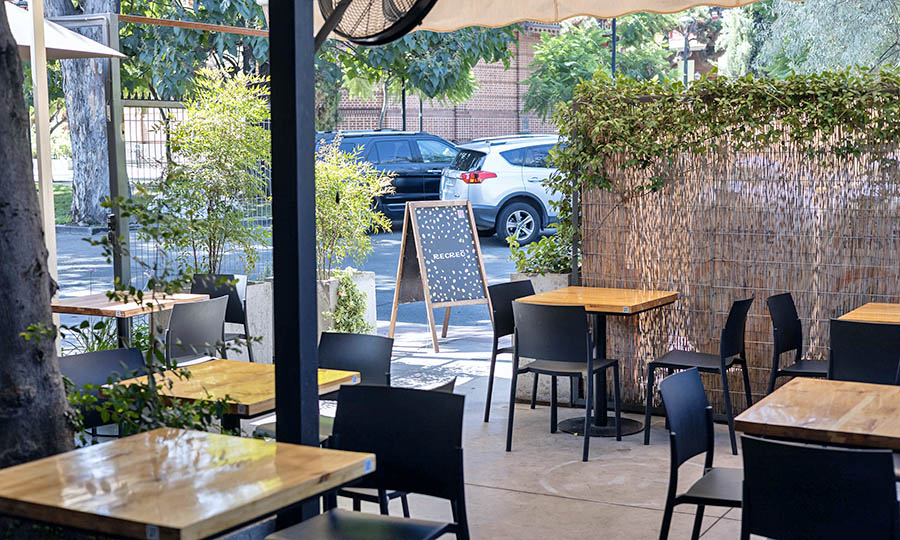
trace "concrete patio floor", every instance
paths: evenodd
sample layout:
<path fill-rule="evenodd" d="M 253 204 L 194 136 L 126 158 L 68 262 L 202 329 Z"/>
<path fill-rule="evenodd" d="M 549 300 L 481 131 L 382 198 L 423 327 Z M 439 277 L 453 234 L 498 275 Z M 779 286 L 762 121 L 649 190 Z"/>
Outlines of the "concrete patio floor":
<path fill-rule="evenodd" d="M 540 405 L 534 410 L 523 404 L 516 405 L 512 453 L 504 452 L 511 363 L 509 355 L 498 358 L 498 374 L 495 384 L 490 423 L 483 423 L 490 345 L 490 330 L 483 327 L 457 327 L 441 344 L 441 353 L 433 353 L 427 330 L 412 324 L 396 333 L 392 376 L 395 385 L 425 387 L 456 375 L 458 393 L 466 396 L 464 442 L 467 507 L 473 539 L 530 539 L 592 537 L 608 539 L 658 539 L 668 482 L 669 466 L 668 436 L 661 416 L 653 419 L 650 446 L 644 446 L 642 434 L 631 435 L 618 442 L 613 438 L 592 438 L 589 463 L 581 462 L 582 437 L 549 432 L 549 407 Z M 702 538 L 729 539 L 740 537 L 740 510 L 706 508 Z M 410 504 L 413 517 L 451 520 L 449 504 L 429 497 L 411 496 Z M 741 457 L 731 455 L 726 425 L 716 425 L 716 466 L 741 467 Z M 677 508 L 669 538 L 690 538 L 695 507 L 686 505 Z M 681 491 L 702 475 L 702 455 L 681 466 Z M 559 418 L 583 417 L 583 409 L 560 408 Z M 399 500 L 392 503 L 391 514 L 401 515 Z M 375 505 L 364 506 L 363 510 L 377 512 Z M 642 421 L 639 415 L 624 415 Z"/>

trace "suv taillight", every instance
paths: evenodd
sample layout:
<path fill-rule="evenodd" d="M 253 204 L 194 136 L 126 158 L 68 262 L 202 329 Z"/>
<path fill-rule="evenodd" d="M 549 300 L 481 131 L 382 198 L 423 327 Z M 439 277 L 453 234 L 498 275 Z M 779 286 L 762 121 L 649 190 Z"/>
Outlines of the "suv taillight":
<path fill-rule="evenodd" d="M 468 184 L 476 184 L 481 183 L 485 180 L 491 178 L 496 178 L 497 176 L 495 173 L 483 171 L 476 171 L 472 172 L 468 172 L 462 173 L 460 178 L 464 182 Z"/>

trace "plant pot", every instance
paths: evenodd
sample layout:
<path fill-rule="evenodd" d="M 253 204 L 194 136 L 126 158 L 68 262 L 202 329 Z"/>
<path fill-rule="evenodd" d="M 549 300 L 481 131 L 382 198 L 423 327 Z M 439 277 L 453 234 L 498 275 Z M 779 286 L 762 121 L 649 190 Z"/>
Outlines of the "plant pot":
<path fill-rule="evenodd" d="M 246 313 L 250 337 L 260 339 L 250 344 L 253 350 L 254 361 L 258 363 L 272 363 L 274 355 L 274 310 L 273 305 L 274 299 L 273 284 L 271 280 L 259 282 L 249 282 L 246 291 Z M 245 350 L 228 350 L 228 359 L 241 360 L 250 360 Z M 230 323 L 226 323 L 226 332 L 244 332 L 243 326 Z"/>
<path fill-rule="evenodd" d="M 335 279 L 317 280 L 318 316 L 318 326 L 319 334 L 329 329 L 333 322 L 331 318 L 323 316 L 323 312 L 334 312 L 337 306 L 339 280 Z M 371 334 L 376 333 L 377 324 L 375 276 L 374 272 L 352 270 L 352 280 L 360 291 L 366 295 L 365 321 L 372 327 Z"/>
<path fill-rule="evenodd" d="M 516 272 L 510 275 L 510 281 L 530 280 L 536 293 L 547 292 L 569 286 L 571 273 L 561 274 L 552 273 L 542 274 L 520 273 Z M 516 400 L 523 402 L 530 402 L 534 375 L 529 373 L 518 377 L 516 388 Z M 541 376 L 538 381 L 537 401 L 544 403 L 549 403 L 551 394 L 551 376 Z M 557 380 L 558 398 L 559 403 L 571 403 L 570 396 L 570 380 L 566 377 L 559 377 Z M 532 359 L 521 358 L 522 365 L 527 364 Z"/>

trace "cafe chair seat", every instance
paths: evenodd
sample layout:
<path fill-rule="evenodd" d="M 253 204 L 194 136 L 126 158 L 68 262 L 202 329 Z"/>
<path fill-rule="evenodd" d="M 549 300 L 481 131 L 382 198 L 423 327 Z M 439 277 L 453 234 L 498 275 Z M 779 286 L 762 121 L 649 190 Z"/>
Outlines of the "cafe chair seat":
<path fill-rule="evenodd" d="M 382 515 L 366 514 L 338 509 L 333 510 L 267 536 L 265 540 L 285 540 L 306 539 L 329 540 L 358 540 L 366 538 L 400 540 L 425 540 L 434 539 L 454 530 L 452 524 Z"/>
<path fill-rule="evenodd" d="M 588 368 L 586 362 L 574 362 L 556 361 L 536 360 L 524 366 L 521 371 L 526 370 L 531 372 L 549 375 L 567 376 L 575 374 L 583 376 L 587 375 Z M 607 368 L 617 363 L 614 359 L 603 360 L 595 361 L 593 365 L 593 371 L 596 372 Z"/>
<path fill-rule="evenodd" d="M 683 369 L 692 367 L 696 367 L 700 372 L 713 372 L 717 373 L 721 370 L 722 360 L 719 354 L 711 354 L 693 351 L 677 350 L 671 350 L 660 358 L 650 363 L 656 368 L 672 368 Z M 725 367 L 730 367 L 734 362 L 735 358 L 730 358 L 725 361 Z"/>
<path fill-rule="evenodd" d="M 795 376 L 819 377 L 823 377 L 827 375 L 828 361 L 805 360 L 801 360 L 792 365 L 783 367 L 779 369 L 780 374 Z"/>
<path fill-rule="evenodd" d="M 742 499 L 743 469 L 729 468 L 711 468 L 679 498 L 683 503 L 702 504 L 712 502 L 718 506 L 727 506 L 729 502 L 735 507 L 740 507 Z"/>

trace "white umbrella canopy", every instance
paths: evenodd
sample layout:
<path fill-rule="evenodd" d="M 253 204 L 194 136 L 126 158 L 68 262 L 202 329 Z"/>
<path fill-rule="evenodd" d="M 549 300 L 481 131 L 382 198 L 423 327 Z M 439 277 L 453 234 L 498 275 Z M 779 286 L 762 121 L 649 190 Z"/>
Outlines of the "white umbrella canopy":
<path fill-rule="evenodd" d="M 111 57 L 124 58 L 124 55 L 93 40 L 50 21 L 44 20 L 44 26 L 45 46 L 47 59 L 98 58 L 107 58 Z M 3 0 L 13 37 L 17 44 L 20 58 L 24 61 L 30 60 L 30 49 L 33 42 L 33 25 L 32 16 L 29 12 Z"/>
<path fill-rule="evenodd" d="M 530 21 L 545 23 L 557 23 L 576 16 L 591 16 L 601 18 L 612 18 L 638 12 L 675 13 L 696 6 L 738 7 L 753 3 L 758 0 L 715 0 L 709 1 L 687 0 L 438 0 L 416 30 L 427 30 L 439 32 L 448 32 L 469 26 L 500 27 L 519 22 Z M 314 9 L 314 26 L 317 33 L 324 21 L 317 4 Z M 269 1 L 263 0 L 259 3 L 267 9 Z M 358 2 L 365 2 L 368 0 L 354 0 Z M 330 37 L 339 37 L 333 33 Z"/>

